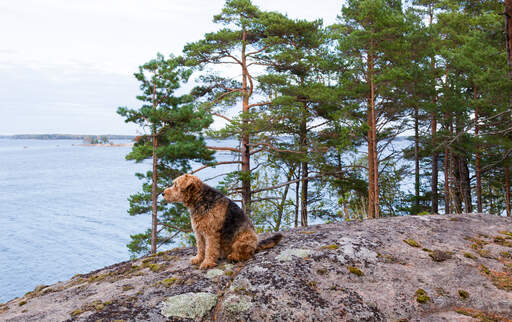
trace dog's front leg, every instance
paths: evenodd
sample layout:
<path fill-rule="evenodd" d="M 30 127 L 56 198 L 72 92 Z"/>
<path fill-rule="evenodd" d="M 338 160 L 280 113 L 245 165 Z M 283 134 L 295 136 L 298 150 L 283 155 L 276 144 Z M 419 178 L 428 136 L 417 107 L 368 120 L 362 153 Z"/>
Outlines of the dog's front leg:
<path fill-rule="evenodd" d="M 202 263 L 205 257 L 205 241 L 204 237 L 200 234 L 196 232 L 195 234 L 196 238 L 197 248 L 197 255 L 194 257 L 190 259 L 190 263 L 196 265 L 194 264 L 198 264 Z"/>
<path fill-rule="evenodd" d="M 206 246 L 205 253 L 205 258 L 201 265 L 200 264 L 200 269 L 207 269 L 216 266 L 216 262 L 219 256 L 220 248 L 220 234 L 205 234 L 205 242 Z"/>

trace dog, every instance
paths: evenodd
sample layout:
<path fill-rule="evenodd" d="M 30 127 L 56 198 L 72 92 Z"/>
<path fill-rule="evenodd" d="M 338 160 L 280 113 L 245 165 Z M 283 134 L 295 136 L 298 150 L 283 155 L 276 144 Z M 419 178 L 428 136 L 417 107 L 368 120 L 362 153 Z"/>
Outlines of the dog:
<path fill-rule="evenodd" d="M 196 176 L 188 174 L 184 174 L 175 179 L 172 186 L 164 190 L 163 195 L 166 201 L 174 203 L 181 202 L 190 210 L 191 221 L 197 244 L 197 255 L 190 260 L 191 264 L 200 264 L 200 269 L 207 269 L 216 266 L 217 259 L 224 258 L 234 261 L 243 261 L 252 258 L 256 252 L 273 247 L 279 243 L 283 236 L 279 233 L 259 242 L 252 222 L 237 204 L 215 189 L 205 184 Z"/>

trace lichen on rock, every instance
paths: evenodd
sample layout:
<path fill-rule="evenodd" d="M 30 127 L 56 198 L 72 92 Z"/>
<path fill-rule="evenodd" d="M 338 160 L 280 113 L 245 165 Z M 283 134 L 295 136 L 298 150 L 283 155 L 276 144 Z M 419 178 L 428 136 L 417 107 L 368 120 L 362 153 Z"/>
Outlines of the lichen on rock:
<path fill-rule="evenodd" d="M 189 318 L 193 319 L 202 317 L 216 305 L 217 301 L 217 295 L 200 291 L 199 293 L 187 293 L 174 296 L 168 298 L 162 303 L 161 314 L 167 318 L 174 317 Z"/>
<path fill-rule="evenodd" d="M 224 274 L 224 271 L 220 269 L 215 268 L 207 271 L 206 276 L 209 278 L 214 278 L 218 276 L 220 276 Z"/>
<path fill-rule="evenodd" d="M 252 307 L 253 305 L 250 300 L 251 299 L 247 296 L 239 296 L 231 295 L 227 298 L 226 298 L 223 304 L 223 309 L 229 311 L 229 312 L 234 314 L 246 311 Z"/>
<path fill-rule="evenodd" d="M 297 257 L 304 258 L 308 257 L 312 252 L 311 250 L 307 249 L 285 249 L 277 256 L 276 257 L 277 260 L 282 261 L 291 261 L 293 257 Z"/>

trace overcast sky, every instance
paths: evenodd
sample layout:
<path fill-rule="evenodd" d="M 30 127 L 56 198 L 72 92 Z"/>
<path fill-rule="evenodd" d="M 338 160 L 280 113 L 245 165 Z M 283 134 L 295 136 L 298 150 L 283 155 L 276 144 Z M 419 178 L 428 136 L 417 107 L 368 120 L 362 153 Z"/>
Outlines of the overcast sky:
<path fill-rule="evenodd" d="M 64 133 L 83 134 L 136 134 L 137 128 L 124 122 L 116 113 L 118 106 L 137 107 L 138 84 L 133 76 L 138 66 L 155 57 L 157 52 L 167 55 L 171 53 L 179 54 L 186 43 L 201 39 L 204 33 L 217 30 L 218 26 L 212 23 L 213 15 L 219 13 L 225 0 L 0 0 L 0 134 Z M 290 18 L 304 18 L 310 20 L 322 18 L 326 24 L 333 23 L 341 9 L 343 0 L 252 0 L 259 8 L 287 13 Z"/>

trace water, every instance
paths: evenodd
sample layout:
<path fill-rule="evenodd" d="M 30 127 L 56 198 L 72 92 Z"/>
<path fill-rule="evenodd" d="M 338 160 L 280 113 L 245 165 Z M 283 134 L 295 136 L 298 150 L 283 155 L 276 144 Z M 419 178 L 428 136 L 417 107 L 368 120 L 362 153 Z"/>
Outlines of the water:
<path fill-rule="evenodd" d="M 75 140 L 13 140 L 5 139 L 0 142 L 0 303 L 19 296 L 41 284 L 48 284 L 67 279 L 75 274 L 88 272 L 129 258 L 129 253 L 126 247 L 130 234 L 141 232 L 151 225 L 149 216 L 130 217 L 126 212 L 128 206 L 127 197 L 140 189 L 140 181 L 132 174 L 149 169 L 149 164 L 136 164 L 125 160 L 125 155 L 130 151 L 131 147 L 89 147 L 75 146 L 81 143 Z"/>
<path fill-rule="evenodd" d="M 129 259 L 130 255 L 126 245 L 130 240 L 130 234 L 141 233 L 150 227 L 151 218 L 147 215 L 132 217 L 127 214 L 129 195 L 141 190 L 141 182 L 133 174 L 137 172 L 145 172 L 151 168 L 150 161 L 139 164 L 124 159 L 132 147 L 91 147 L 79 146 L 79 140 L 22 140 L 0 139 L 0 303 L 18 297 L 42 284 L 52 284 L 60 280 L 66 280 L 78 273 L 84 273 Z M 204 169 L 200 174 L 203 179 L 214 176 L 220 169 Z M 227 160 L 229 153 L 216 154 L 219 160 Z M 216 145 L 229 146 L 236 143 L 228 140 Z M 220 178 L 207 182 L 213 187 Z M 229 166 L 224 166 L 221 170 L 230 170 Z"/>

